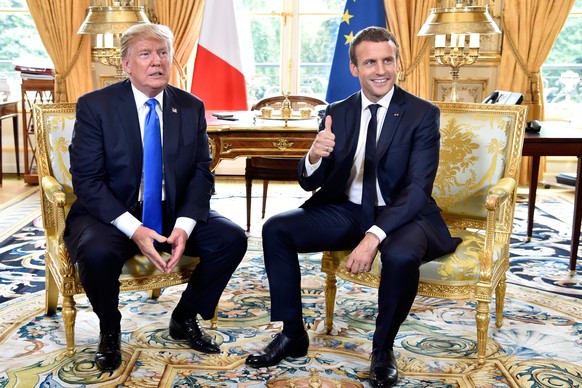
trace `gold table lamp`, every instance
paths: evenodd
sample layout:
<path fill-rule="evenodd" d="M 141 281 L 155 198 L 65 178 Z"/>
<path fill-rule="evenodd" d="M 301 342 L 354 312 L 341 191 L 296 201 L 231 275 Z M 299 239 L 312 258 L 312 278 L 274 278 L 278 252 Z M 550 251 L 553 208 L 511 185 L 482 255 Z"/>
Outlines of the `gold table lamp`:
<path fill-rule="evenodd" d="M 452 85 L 450 100 L 454 102 L 458 101 L 458 79 L 460 67 L 473 64 L 479 58 L 480 35 L 501 32 L 489 14 L 487 5 L 471 5 L 477 2 L 472 0 L 455 0 L 454 6 L 448 6 L 433 8 L 427 20 L 418 32 L 418 36 L 435 36 L 435 43 L 434 56 L 439 64 L 450 66 Z"/>
<path fill-rule="evenodd" d="M 108 5 L 92 6 L 88 8 L 88 13 L 77 34 L 89 34 L 93 35 L 91 51 L 93 60 L 109 66 L 115 67 L 116 71 L 116 78 L 121 79 L 125 78 L 120 55 L 120 38 L 123 32 L 132 25 L 144 23 L 150 23 L 143 6 L 134 6 L 132 1 L 107 1 Z"/>

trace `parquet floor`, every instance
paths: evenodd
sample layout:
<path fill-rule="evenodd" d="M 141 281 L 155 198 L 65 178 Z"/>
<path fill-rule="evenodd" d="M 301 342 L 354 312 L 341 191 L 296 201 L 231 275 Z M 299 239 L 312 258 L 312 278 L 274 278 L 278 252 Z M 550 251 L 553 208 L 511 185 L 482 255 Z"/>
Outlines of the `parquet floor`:
<path fill-rule="evenodd" d="M 29 190 L 32 187 L 25 183 L 22 177 L 18 179 L 16 174 L 3 174 L 2 181 L 2 186 L 0 186 L 0 204 L 7 202 L 17 196 Z"/>

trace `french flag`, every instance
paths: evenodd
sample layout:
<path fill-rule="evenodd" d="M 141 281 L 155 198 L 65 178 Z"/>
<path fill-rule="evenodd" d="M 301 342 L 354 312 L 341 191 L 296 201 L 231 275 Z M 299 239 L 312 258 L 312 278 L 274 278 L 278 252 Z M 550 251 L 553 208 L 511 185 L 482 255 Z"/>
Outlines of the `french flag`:
<path fill-rule="evenodd" d="M 191 92 L 203 100 L 207 110 L 248 110 L 245 81 L 239 46 L 233 0 L 213 0 L 206 1 L 199 40 L 195 59 Z"/>

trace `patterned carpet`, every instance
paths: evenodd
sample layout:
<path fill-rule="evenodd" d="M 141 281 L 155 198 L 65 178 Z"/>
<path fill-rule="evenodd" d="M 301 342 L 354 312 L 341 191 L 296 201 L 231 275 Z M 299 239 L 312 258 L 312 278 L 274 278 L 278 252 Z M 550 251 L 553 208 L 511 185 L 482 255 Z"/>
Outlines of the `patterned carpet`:
<path fill-rule="evenodd" d="M 268 283 L 263 269 L 260 235 L 260 185 L 256 185 L 252 224 L 247 255 L 223 294 L 219 307 L 219 328 L 209 331 L 221 345 L 222 353 L 218 355 L 203 355 L 189 350 L 185 343 L 171 340 L 167 328 L 169 316 L 183 288 L 178 286 L 165 289 L 158 300 L 149 300 L 146 293 L 123 293 L 121 304 L 123 366 L 114 373 L 100 373 L 93 364 L 98 330 L 96 320 L 85 297 L 77 298 L 76 355 L 67 358 L 61 314 L 49 318 L 43 315 L 44 301 L 43 234 L 38 219 L 21 226 L 0 244 L 0 387 L 82 387 L 86 386 L 187 387 L 225 386 L 232 387 L 367 387 L 371 341 L 374 327 L 376 291 L 339 280 L 334 331 L 325 335 L 323 281 L 319 267 L 320 254 L 302 255 L 302 283 L 305 320 L 309 330 L 311 345 L 307 357 L 282 362 L 279 366 L 255 370 L 244 366 L 245 355 L 263 347 L 280 328 L 269 321 Z M 534 237 L 530 243 L 525 241 L 526 204 L 521 202 L 516 212 L 503 328 L 497 329 L 491 321 L 486 364 L 480 367 L 476 361 L 476 335 L 473 303 L 419 297 L 398 336 L 395 348 L 400 372 L 399 387 L 582 387 L 582 269 L 579 263 L 575 278 L 568 275 L 569 242 L 572 204 L 560 198 L 540 196 L 535 218 Z M 245 203 L 241 185 L 218 184 L 212 206 L 241 225 L 246 225 Z M 269 192 L 267 215 L 296 206 L 306 198 L 295 186 L 272 186 Z M 22 211 L 30 216 L 35 210 Z"/>

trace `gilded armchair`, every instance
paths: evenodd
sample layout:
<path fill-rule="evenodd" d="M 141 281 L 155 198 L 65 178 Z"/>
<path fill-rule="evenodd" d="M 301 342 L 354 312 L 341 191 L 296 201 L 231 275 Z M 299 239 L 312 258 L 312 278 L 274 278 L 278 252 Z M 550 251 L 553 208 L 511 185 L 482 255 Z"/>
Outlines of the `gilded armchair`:
<path fill-rule="evenodd" d="M 33 110 L 37 150 L 43 227 L 45 231 L 46 241 L 45 260 L 46 282 L 46 295 L 45 314 L 50 315 L 56 314 L 59 296 L 62 296 L 62 313 L 64 322 L 68 355 L 74 354 L 74 331 L 76 312 L 74 296 L 84 293 L 76 268 L 63 241 L 63 235 L 66 215 L 75 199 L 72 186 L 68 150 L 75 120 L 75 103 L 60 103 L 58 104 L 38 104 L 33 106 Z M 153 266 L 144 255 L 136 255 L 125 264 L 120 280 L 122 292 L 149 290 L 151 298 L 158 298 L 162 288 L 188 282 L 199 258 L 183 256 L 174 270 L 168 274 L 162 273 Z M 216 314 L 211 322 L 212 327 L 216 328 L 217 320 Z M 169 254 L 163 253 L 166 259 Z"/>
<path fill-rule="evenodd" d="M 453 253 L 421 265 L 418 295 L 446 299 L 467 299 L 476 301 L 477 353 L 479 363 L 484 363 L 486 356 L 490 310 L 489 304 L 495 293 L 496 307 L 496 327 L 502 325 L 507 270 L 509 266 L 509 245 L 513 222 L 524 130 L 526 122 L 526 106 L 438 102 L 441 113 L 440 129 L 441 135 L 441 146 L 439 167 L 433 189 L 433 196 L 443 210 L 442 214 L 453 236 L 461 237 L 463 241 Z M 381 261 L 377 256 L 371 272 L 354 275 L 344 268 L 350 251 L 333 251 L 323 253 L 322 270 L 327 274 L 325 290 L 326 300 L 326 328 L 329 334 L 333 326 L 336 288 L 336 277 L 370 287 L 378 287 Z"/>

